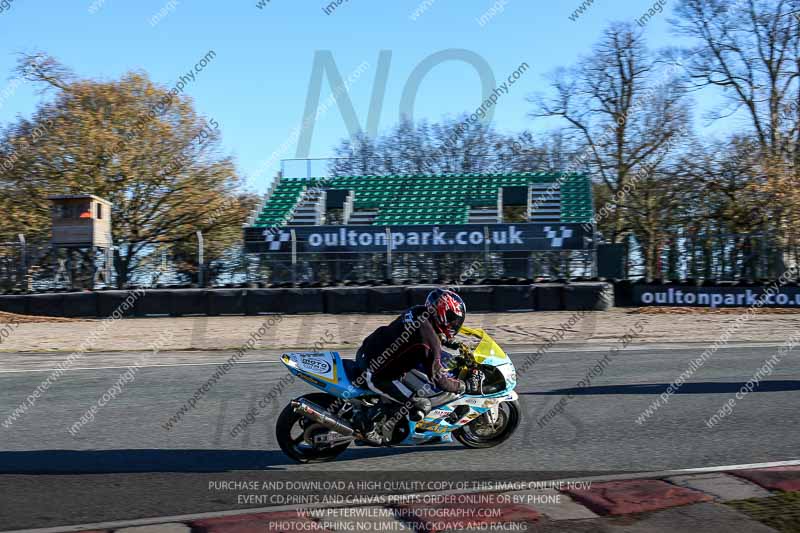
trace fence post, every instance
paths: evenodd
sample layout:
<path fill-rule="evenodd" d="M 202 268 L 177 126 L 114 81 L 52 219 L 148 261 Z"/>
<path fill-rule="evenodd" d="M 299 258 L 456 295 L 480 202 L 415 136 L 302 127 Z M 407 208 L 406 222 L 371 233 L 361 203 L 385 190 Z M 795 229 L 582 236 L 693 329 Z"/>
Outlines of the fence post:
<path fill-rule="evenodd" d="M 102 252 L 103 262 L 101 268 L 96 268 L 93 278 L 93 289 L 100 282 L 104 283 L 108 287 L 111 283 L 111 267 L 113 259 L 113 245 L 104 248 L 100 248 L 101 254 Z"/>
<path fill-rule="evenodd" d="M 296 231 L 293 229 L 290 230 L 291 238 L 291 249 L 292 279 L 292 284 L 296 286 L 297 280 L 297 272 L 296 268 L 297 260 L 297 250 Z"/>
<path fill-rule="evenodd" d="M 202 231 L 198 230 L 197 229 L 196 234 L 198 242 L 198 284 L 200 287 L 204 287 L 204 241 Z"/>
<path fill-rule="evenodd" d="M 533 276 L 534 264 L 533 253 L 534 252 L 530 251 L 527 254 L 527 278 L 529 279 L 533 279 L 534 275 Z"/>
<path fill-rule="evenodd" d="M 27 249 L 26 240 L 24 234 L 20 233 L 19 232 L 18 237 L 20 243 L 21 261 L 20 259 L 21 273 L 21 281 L 20 285 L 26 292 L 28 291 L 27 274 Z"/>
<path fill-rule="evenodd" d="M 244 243 L 242 243 L 241 250 L 241 256 L 240 260 L 244 271 L 244 280 L 245 284 L 249 284 L 250 280 L 250 272 L 248 261 L 248 255 L 246 252 L 246 248 Z"/>
<path fill-rule="evenodd" d="M 385 231 L 386 235 L 387 250 L 386 252 L 387 256 L 386 277 L 388 280 L 392 280 L 392 254 L 391 235 L 391 231 L 389 227 L 386 227 Z"/>
<path fill-rule="evenodd" d="M 490 277 L 489 270 L 489 251 L 490 247 L 489 236 L 489 227 L 484 225 L 484 277 Z"/>

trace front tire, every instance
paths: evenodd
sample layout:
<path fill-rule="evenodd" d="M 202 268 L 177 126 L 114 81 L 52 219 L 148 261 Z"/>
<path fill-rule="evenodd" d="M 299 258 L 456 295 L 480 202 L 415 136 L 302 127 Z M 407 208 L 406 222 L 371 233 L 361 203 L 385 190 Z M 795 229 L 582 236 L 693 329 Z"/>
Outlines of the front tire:
<path fill-rule="evenodd" d="M 457 440 L 467 447 L 472 448 L 489 448 L 497 446 L 507 440 L 518 427 L 521 417 L 519 404 L 516 400 L 499 404 L 498 418 L 497 423 L 493 426 L 485 413 L 468 424 L 456 430 L 452 434 Z"/>
<path fill-rule="evenodd" d="M 287 456 L 300 463 L 311 463 L 332 461 L 346 449 L 352 441 L 350 440 L 340 444 L 320 446 L 311 440 L 316 436 L 331 433 L 331 430 L 295 412 L 290 403 L 281 412 L 276 423 L 276 438 L 281 449 Z M 333 396 L 322 393 L 313 393 L 302 397 L 327 409 L 338 399 Z"/>

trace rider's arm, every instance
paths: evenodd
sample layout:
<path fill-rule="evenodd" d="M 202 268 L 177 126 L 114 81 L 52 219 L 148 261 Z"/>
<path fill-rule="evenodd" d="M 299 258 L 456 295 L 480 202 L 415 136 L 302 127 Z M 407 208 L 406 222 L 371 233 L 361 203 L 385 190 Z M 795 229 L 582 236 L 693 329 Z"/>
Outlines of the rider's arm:
<path fill-rule="evenodd" d="M 441 348 L 441 341 L 430 324 L 425 322 L 420 329 L 424 345 L 427 345 L 429 353 L 429 360 L 431 363 L 431 378 L 438 387 L 447 392 L 463 394 L 465 390 L 465 383 L 459 379 L 452 377 L 442 363 L 441 358 L 442 353 Z"/>

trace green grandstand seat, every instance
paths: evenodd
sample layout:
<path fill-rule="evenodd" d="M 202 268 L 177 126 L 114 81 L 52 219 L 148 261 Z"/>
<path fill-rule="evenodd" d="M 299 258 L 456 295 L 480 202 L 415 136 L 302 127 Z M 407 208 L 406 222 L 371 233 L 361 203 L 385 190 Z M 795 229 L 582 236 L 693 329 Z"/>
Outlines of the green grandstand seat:
<path fill-rule="evenodd" d="M 585 175 L 536 172 L 520 172 L 507 174 L 493 173 L 473 173 L 411 176 L 398 175 L 376 176 L 338 176 L 330 178 L 296 179 L 287 178 L 278 183 L 268 201 L 257 217 L 255 223 L 283 224 L 299 201 L 306 187 L 322 187 L 345 188 L 354 192 L 354 209 L 378 209 L 374 224 L 427 224 L 466 223 L 470 207 L 492 207 L 497 205 L 499 187 L 553 183 L 561 179 L 560 191 L 561 221 L 585 222 L 592 219 L 592 193 L 590 180 Z"/>

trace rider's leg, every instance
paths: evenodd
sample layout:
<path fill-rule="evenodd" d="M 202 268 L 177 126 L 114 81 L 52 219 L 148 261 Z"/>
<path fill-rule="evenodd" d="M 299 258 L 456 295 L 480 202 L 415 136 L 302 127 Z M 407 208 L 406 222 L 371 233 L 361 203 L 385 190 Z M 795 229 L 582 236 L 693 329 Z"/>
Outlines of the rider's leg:
<path fill-rule="evenodd" d="M 381 396 L 390 400 L 394 403 L 399 404 L 398 408 L 405 407 L 409 412 L 409 418 L 413 421 L 420 421 L 431 409 L 431 402 L 417 391 L 417 394 L 403 382 L 403 377 L 396 379 L 381 377 L 377 378 L 367 371 L 367 384 L 369 388 Z"/>

